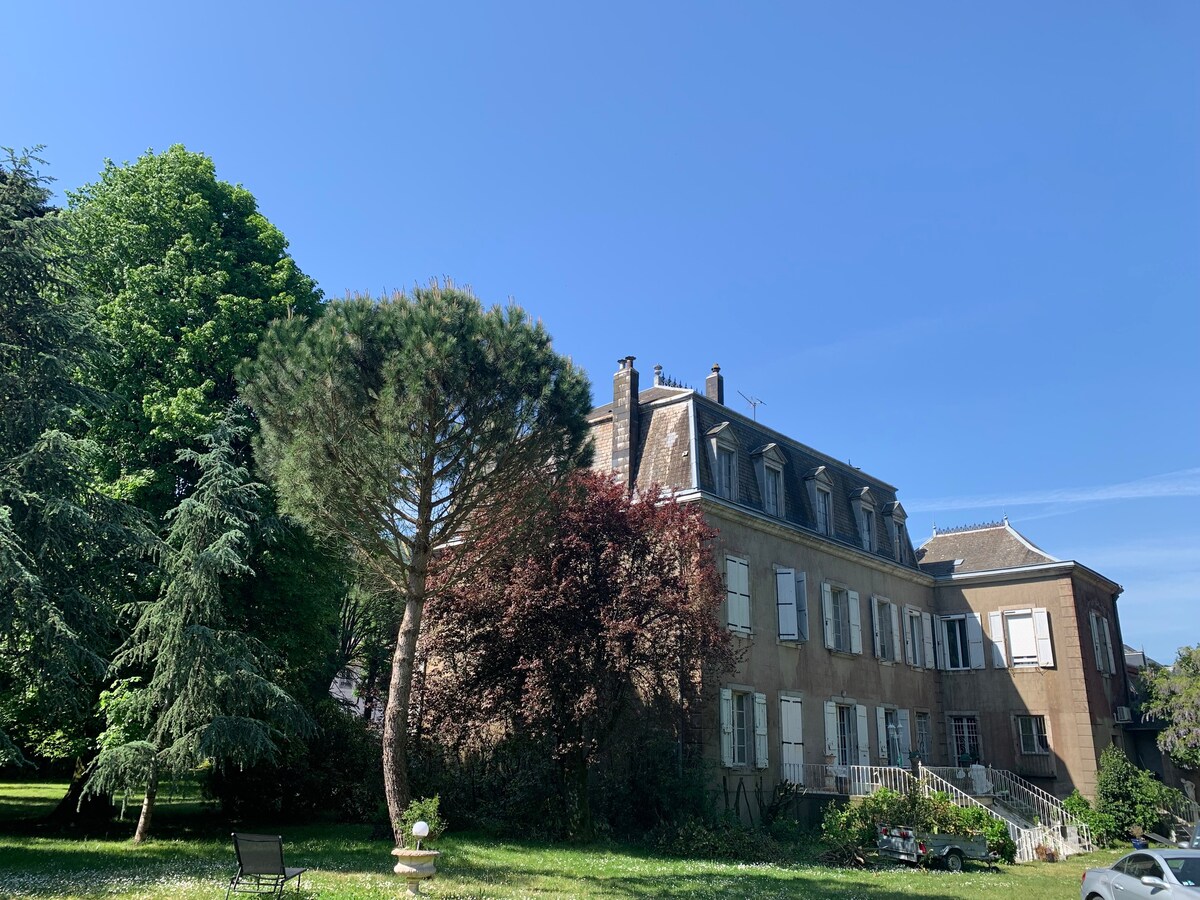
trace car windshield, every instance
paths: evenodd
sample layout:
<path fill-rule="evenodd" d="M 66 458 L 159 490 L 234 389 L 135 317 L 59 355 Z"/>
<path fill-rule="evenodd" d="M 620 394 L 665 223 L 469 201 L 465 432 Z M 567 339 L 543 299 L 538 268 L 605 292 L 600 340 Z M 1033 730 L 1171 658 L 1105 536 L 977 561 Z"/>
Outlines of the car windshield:
<path fill-rule="evenodd" d="M 1165 860 L 1175 878 L 1183 885 L 1195 888 L 1200 885 L 1200 856 L 1190 856 L 1186 857 L 1172 857 Z"/>

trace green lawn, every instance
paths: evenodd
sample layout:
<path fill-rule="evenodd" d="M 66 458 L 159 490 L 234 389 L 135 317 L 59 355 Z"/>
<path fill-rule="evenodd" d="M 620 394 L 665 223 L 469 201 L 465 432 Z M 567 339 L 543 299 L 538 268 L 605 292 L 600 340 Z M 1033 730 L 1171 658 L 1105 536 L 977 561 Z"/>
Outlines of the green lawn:
<path fill-rule="evenodd" d="M 831 869 L 809 865 L 780 866 L 660 857 L 637 848 L 618 846 L 566 846 L 451 832 L 440 841 L 439 875 L 423 889 L 433 898 L 587 898 L 591 900 L 628 900 L 632 898 L 864 898 L 916 897 L 943 900 L 989 896 L 1035 900 L 1077 897 L 1081 870 L 1111 861 L 1120 854 L 1114 850 L 1055 864 L 1037 863 L 1003 868 L 999 874 L 975 867 L 960 875 L 890 867 L 863 871 Z M 227 826 L 194 822 L 188 830 L 197 837 L 156 839 L 136 848 L 126 838 L 82 839 L 34 836 L 31 828 L 12 822 L 48 810 L 62 793 L 62 786 L 0 785 L 0 818 L 8 819 L 7 833 L 0 833 L 0 897 L 10 898 L 205 898 L 224 897 L 224 886 L 235 867 Z M 274 828 L 284 835 L 288 864 L 309 866 L 300 897 L 336 900 L 393 899 L 403 894 L 402 882 L 390 872 L 389 843 L 370 839 L 368 828 L 357 826 L 282 826 Z M 163 812 L 167 834 L 176 833 L 169 803 Z"/>

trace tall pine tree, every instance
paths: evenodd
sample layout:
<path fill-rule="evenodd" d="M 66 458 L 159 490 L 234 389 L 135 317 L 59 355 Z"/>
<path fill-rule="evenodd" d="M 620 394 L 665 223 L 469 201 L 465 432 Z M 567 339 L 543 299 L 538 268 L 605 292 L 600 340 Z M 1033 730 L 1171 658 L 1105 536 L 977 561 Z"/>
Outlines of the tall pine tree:
<path fill-rule="evenodd" d="M 83 743 L 82 732 L 115 641 L 114 599 L 134 567 L 128 551 L 149 539 L 130 509 L 103 496 L 94 486 L 95 445 L 82 437 L 86 415 L 95 412 L 103 398 L 83 384 L 100 354 L 87 308 L 69 289 L 55 263 L 55 246 L 62 225 L 34 156 L 9 152 L 7 163 L 0 163 L 0 762 L 22 757 L 6 731 L 28 750 L 45 756 L 66 755 Z"/>
<path fill-rule="evenodd" d="M 164 584 L 157 599 L 145 605 L 131 634 L 114 661 L 114 673 L 124 676 L 105 699 L 110 722 L 88 791 L 114 794 L 137 785 L 145 791 L 135 841 L 143 841 L 149 832 L 160 778 L 165 774 L 184 772 L 208 760 L 217 765 L 250 765 L 275 755 L 281 735 L 309 733 L 311 721 L 291 696 L 274 682 L 263 644 L 230 625 L 227 613 L 227 583 L 252 574 L 247 564 L 261 507 L 262 485 L 252 481 L 235 448 L 245 446 L 248 428 L 234 405 L 204 442 L 206 451 L 181 450 L 180 462 L 195 466 L 199 474 L 195 490 L 167 514 L 170 523 L 161 575 Z"/>

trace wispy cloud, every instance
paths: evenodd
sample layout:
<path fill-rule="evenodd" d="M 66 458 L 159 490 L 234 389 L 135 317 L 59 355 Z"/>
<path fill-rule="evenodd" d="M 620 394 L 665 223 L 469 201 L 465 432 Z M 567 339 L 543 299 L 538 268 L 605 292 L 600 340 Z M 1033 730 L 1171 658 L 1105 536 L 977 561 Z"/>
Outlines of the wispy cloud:
<path fill-rule="evenodd" d="M 911 500 L 903 503 L 910 512 L 925 512 L 974 509 L 1006 509 L 1017 507 L 1059 504 L 1081 504 L 1112 501 L 1154 498 L 1200 496 L 1200 467 L 1196 467 L 1121 483 L 1080 488 L 1067 488 L 1006 494 L 976 495 Z"/>

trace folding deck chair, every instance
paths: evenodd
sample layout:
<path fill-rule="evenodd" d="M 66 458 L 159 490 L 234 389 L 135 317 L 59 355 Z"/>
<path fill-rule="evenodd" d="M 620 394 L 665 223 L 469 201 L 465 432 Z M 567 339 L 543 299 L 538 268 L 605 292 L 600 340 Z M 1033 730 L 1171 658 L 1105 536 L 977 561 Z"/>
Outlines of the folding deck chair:
<path fill-rule="evenodd" d="M 225 900 L 233 893 L 268 894 L 281 897 L 286 883 L 295 877 L 297 891 L 300 891 L 300 877 L 306 868 L 287 868 L 283 864 L 282 836 L 240 833 L 234 832 L 232 836 L 238 863 L 238 872 L 231 878 Z"/>

